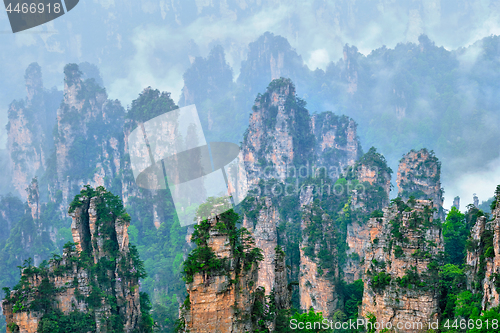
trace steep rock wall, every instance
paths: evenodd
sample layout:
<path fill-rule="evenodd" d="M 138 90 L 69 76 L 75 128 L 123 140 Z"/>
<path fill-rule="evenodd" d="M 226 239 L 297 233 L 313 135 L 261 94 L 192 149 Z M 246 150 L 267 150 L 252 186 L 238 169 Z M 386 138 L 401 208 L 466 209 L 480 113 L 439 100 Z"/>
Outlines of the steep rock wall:
<path fill-rule="evenodd" d="M 95 190 L 88 187 L 71 203 L 70 212 L 73 219 L 72 228 L 74 244 L 67 244 L 64 249 L 63 256 L 54 256 L 50 261 L 48 267 L 25 266 L 21 281 L 2 304 L 4 313 L 7 319 L 8 333 L 12 333 L 11 328 L 17 329 L 21 333 L 37 333 L 40 324 L 51 320 L 50 314 L 60 311 L 61 315 L 68 315 L 77 311 L 88 319 L 89 329 L 98 332 L 109 332 L 120 328 L 125 332 L 131 332 L 140 329 L 141 319 L 139 288 L 139 279 L 143 273 L 135 249 L 130 249 L 127 230 L 131 220 L 124 211 L 119 200 L 101 187 Z"/>
<path fill-rule="evenodd" d="M 308 187 L 301 194 L 302 219 L 301 226 L 303 237 L 300 246 L 300 268 L 299 281 L 300 303 L 302 309 L 307 310 L 312 308 L 317 312 L 322 312 L 325 318 L 332 318 L 334 311 L 338 307 L 334 282 L 338 277 L 338 267 L 335 259 L 336 255 L 334 224 L 330 217 L 324 212 L 318 204 L 312 200 L 312 188 Z"/>
<path fill-rule="evenodd" d="M 444 218 L 444 213 L 442 208 L 443 202 L 443 193 L 440 180 L 441 164 L 433 153 L 424 148 L 419 151 L 412 150 L 401 159 L 399 165 L 397 175 L 398 196 L 406 200 L 411 196 L 413 196 L 418 199 L 427 199 L 432 200 L 433 204 L 438 210 L 439 217 Z"/>
<path fill-rule="evenodd" d="M 92 79 L 83 80 L 81 72 L 77 64 L 70 64 L 65 67 L 64 98 L 57 112 L 57 129 L 55 134 L 56 166 L 56 178 L 50 189 L 54 202 L 58 190 L 62 190 L 61 212 L 64 216 L 64 208 L 69 204 L 68 199 L 78 193 L 79 188 L 87 184 L 95 187 L 106 186 L 121 195 L 121 189 L 117 186 L 120 170 L 124 167 L 122 163 L 123 155 L 123 124 L 125 112 L 119 102 L 108 100 L 105 89 L 101 87 Z"/>
<path fill-rule="evenodd" d="M 478 218 L 471 231 L 471 236 L 469 241 L 472 246 L 468 247 L 467 254 L 466 263 L 469 268 L 467 272 L 468 288 L 475 292 L 481 292 L 483 295 L 481 306 L 483 311 L 496 307 L 500 305 L 500 206 L 497 202 L 496 208 L 492 211 L 493 219 L 489 223 L 484 215 Z"/>
<path fill-rule="evenodd" d="M 200 251 L 213 253 L 213 260 L 219 263 L 217 270 L 208 270 L 209 262 L 203 262 L 202 269 L 198 269 L 190 275 L 186 285 L 188 296 L 181 310 L 181 320 L 184 332 L 216 332 L 220 333 L 253 331 L 256 325 L 252 318 L 251 314 L 258 295 L 258 267 L 256 262 L 247 262 L 240 256 L 235 256 L 235 243 L 230 236 L 235 230 L 234 220 L 231 222 L 231 212 L 216 216 L 206 220 L 200 221 L 193 235 L 198 245 L 188 260 L 188 267 L 200 264 L 200 259 L 196 253 Z M 252 245 L 251 238 L 244 238 L 242 244 L 247 244 L 246 253 L 250 253 Z M 224 224 L 227 228 L 220 228 Z"/>
<path fill-rule="evenodd" d="M 438 253 L 444 249 L 444 245 L 440 225 L 433 217 L 432 210 L 432 203 L 423 199 L 412 202 L 397 201 L 384 210 L 383 217 L 373 218 L 369 221 L 371 245 L 366 251 L 365 264 L 364 292 L 361 310 L 361 315 L 366 317 L 370 314 L 374 315 L 378 322 L 391 322 L 395 328 L 399 323 L 404 327 L 403 332 L 419 332 L 418 325 L 408 329 L 404 328 L 405 323 L 420 323 L 424 329 L 428 327 L 428 322 L 436 320 L 438 313 Z"/>
<path fill-rule="evenodd" d="M 40 175 L 46 170 L 52 142 L 51 134 L 55 121 L 55 109 L 52 109 L 60 94 L 56 91 L 46 91 L 43 86 L 42 74 L 40 66 L 36 63 L 33 63 L 28 66 L 25 76 L 27 98 L 23 100 L 14 101 L 9 105 L 8 115 L 9 121 L 7 126 L 8 150 L 10 153 L 10 166 L 12 174 L 12 182 L 19 195 L 25 200 L 26 198 L 26 189 L 29 185 L 33 177 Z"/>

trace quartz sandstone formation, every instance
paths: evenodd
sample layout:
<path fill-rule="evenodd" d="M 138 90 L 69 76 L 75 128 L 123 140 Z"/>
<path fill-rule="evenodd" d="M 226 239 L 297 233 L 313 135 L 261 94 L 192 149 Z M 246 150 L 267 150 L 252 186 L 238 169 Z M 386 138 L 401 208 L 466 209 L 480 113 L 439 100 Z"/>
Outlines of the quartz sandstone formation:
<path fill-rule="evenodd" d="M 105 89 L 101 87 L 92 79 L 83 81 L 78 65 L 70 64 L 65 67 L 64 98 L 57 112 L 57 127 L 55 139 L 57 178 L 55 184 L 50 188 L 53 198 L 58 189 L 62 191 L 61 210 L 64 216 L 63 207 L 67 207 L 69 198 L 83 186 L 87 184 L 95 187 L 102 186 L 111 187 L 114 179 L 119 175 L 122 168 L 123 146 L 123 127 L 125 111 L 118 101 L 108 100 Z M 84 150 L 86 158 L 78 158 Z M 84 172 L 88 169 L 93 169 L 92 173 Z"/>
<path fill-rule="evenodd" d="M 355 46 L 351 46 L 345 45 L 343 51 L 343 56 L 344 66 L 343 70 L 342 75 L 343 80 L 347 82 L 348 86 L 346 91 L 351 95 L 357 92 L 358 88 L 358 69 L 357 58 L 359 54 L 358 50 Z"/>
<path fill-rule="evenodd" d="M 266 197 L 264 207 L 261 208 L 255 228 L 253 232 L 253 236 L 255 240 L 255 245 L 263 251 L 264 259 L 259 265 L 258 278 L 258 286 L 264 287 L 266 294 L 270 294 L 274 287 L 276 278 L 275 273 L 275 264 L 276 262 L 275 249 L 278 245 L 277 225 L 280 219 L 278 209 L 272 205 L 271 199 L 267 198 Z"/>
<path fill-rule="evenodd" d="M 274 258 L 274 249 L 277 244 L 277 227 L 282 220 L 276 205 L 264 197 L 272 197 L 271 188 L 267 187 L 267 192 L 253 193 L 259 180 L 277 179 L 281 190 L 287 191 L 287 195 L 299 195 L 300 178 L 327 174 L 333 178 L 338 177 L 345 167 L 354 165 L 360 154 L 359 140 L 356 134 L 356 125 L 353 120 L 347 117 L 339 117 L 330 112 L 326 112 L 310 117 L 308 111 L 297 100 L 294 86 L 291 80 L 282 78 L 272 82 L 264 95 L 259 95 L 255 102 L 248 129 L 241 147 L 243 164 L 240 170 L 247 170 L 247 183 L 242 185 L 251 191 L 258 203 L 252 208 L 257 211 L 256 221 L 252 221 L 252 229 L 257 247 L 263 249 L 264 259 L 259 270 L 259 285 L 264 287 L 268 295 L 274 287 L 275 275 Z M 292 184 L 285 184 L 287 177 L 296 177 L 296 182 Z M 311 159 L 315 161 L 316 169 L 310 163 Z M 293 134 L 300 132 L 302 139 Z"/>
<path fill-rule="evenodd" d="M 306 187 L 301 194 L 301 203 L 303 215 L 301 226 L 303 235 L 303 239 L 300 245 L 300 270 L 299 279 L 300 305 L 302 309 L 307 310 L 312 308 L 317 312 L 322 312 L 325 318 L 331 318 L 338 305 L 338 301 L 335 295 L 335 287 L 334 282 L 339 273 L 337 264 L 334 260 L 336 253 L 335 234 L 333 222 L 329 216 L 323 212 L 316 202 L 313 201 L 312 191 L 312 187 Z M 326 251 L 330 256 L 329 268 L 324 266 L 325 261 L 320 258 L 320 252 Z M 317 227 L 319 229 L 320 237 L 311 237 Z"/>
<path fill-rule="evenodd" d="M 373 146 L 369 151 L 360 158 L 352 168 L 353 177 L 361 184 L 361 187 L 354 189 L 353 199 L 352 204 L 354 209 L 360 209 L 365 212 L 369 213 L 375 210 L 379 210 L 385 207 L 389 204 L 389 196 L 391 188 L 391 178 L 392 170 L 389 168 L 385 159 L 381 154 L 377 153 Z"/>
<path fill-rule="evenodd" d="M 312 130 L 316 139 L 315 151 L 316 161 L 318 168 L 316 172 L 318 176 L 326 170 L 327 174 L 332 178 L 338 177 L 344 170 L 348 166 L 353 166 L 360 156 L 361 150 L 359 139 L 356 132 L 357 126 L 354 121 L 346 116 L 338 116 L 330 112 L 324 112 L 322 113 L 313 115 L 311 119 L 311 124 Z"/>
<path fill-rule="evenodd" d="M 220 333 L 239 332 L 253 332 L 254 326 L 251 316 L 258 289 L 257 283 L 258 279 L 258 267 L 254 262 L 248 271 L 241 268 L 242 263 L 234 256 L 234 250 L 231 245 L 228 233 L 216 228 L 217 223 L 222 221 L 218 215 L 207 220 L 210 224 L 208 230 L 209 237 L 206 244 L 214 253 L 217 259 L 226 259 L 228 270 L 223 272 L 208 273 L 204 272 L 198 272 L 193 275 L 192 281 L 187 284 L 188 297 L 181 310 L 181 319 L 185 332 L 195 333 L 208 332 Z"/>
<path fill-rule="evenodd" d="M 288 167 L 293 165 L 293 161 L 297 157 L 298 151 L 304 144 L 293 139 L 292 132 L 297 130 L 302 125 L 305 130 L 309 129 L 309 117 L 306 110 L 295 107 L 286 106 L 287 100 L 295 100 L 295 87 L 289 79 L 280 79 L 272 82 L 264 95 L 257 97 L 250 119 L 249 127 L 245 135 L 242 147 L 243 157 L 248 178 L 249 184 L 255 184 L 265 176 L 283 180 L 287 177 Z M 304 124 L 298 123 L 301 117 L 307 117 L 308 122 Z M 312 153 L 312 145 L 303 149 L 310 154 Z M 264 160 L 267 165 L 273 165 L 265 170 L 266 165 L 261 165 Z"/>
<path fill-rule="evenodd" d="M 105 209 L 113 204 L 103 187 L 92 192 L 87 188 L 86 193 L 77 198 L 78 205 L 71 214 L 73 222 L 71 227 L 75 246 L 65 247 L 62 257 L 56 257 L 51 260 L 47 269 L 40 269 L 30 266 L 24 271 L 20 289 L 12 291 L 9 298 L 3 302 L 3 312 L 6 317 L 8 327 L 17 327 L 19 333 L 35 333 L 44 315 L 43 311 L 33 309 L 34 302 L 42 296 L 43 288 L 52 287 L 54 291 L 45 297 L 54 296 L 53 305 L 65 314 L 75 311 L 91 314 L 96 323 L 95 331 L 105 333 L 112 329 L 109 318 L 118 316 L 123 323 L 123 332 L 134 332 L 140 327 L 141 315 L 137 267 L 129 248 L 129 240 L 127 230 L 130 223 L 126 215 L 108 217 L 99 214 L 112 214 Z M 109 283 L 101 280 L 89 268 L 95 264 L 104 268 L 104 275 Z M 96 305 L 91 299 L 98 289 L 102 293 Z M 82 262 L 81 252 L 86 253 L 91 263 Z M 115 299 L 116 307 L 112 307 L 111 299 Z M 110 253 L 112 248 L 116 249 L 116 253 Z M 14 333 L 8 328 L 6 333 Z M 19 304 L 23 306 L 19 311 Z"/>
<path fill-rule="evenodd" d="M 361 261 L 365 258 L 367 249 L 370 245 L 373 238 L 372 232 L 374 232 L 367 223 L 353 222 L 347 226 L 347 231 L 346 242 L 348 246 L 348 250 L 346 251 L 347 257 L 346 263 L 343 269 L 343 279 L 348 283 L 352 283 L 357 280 L 362 278 L 364 274 L 364 268 Z"/>
<path fill-rule="evenodd" d="M 275 35 L 269 32 L 265 32 L 257 41 L 249 44 L 249 50 L 247 60 L 243 61 L 241 65 L 241 74 L 238 78 L 238 84 L 251 94 L 255 95 L 260 91 L 265 88 L 267 84 L 273 80 L 285 77 L 296 81 L 306 73 L 302 59 L 290 45 L 288 41 L 281 36 Z"/>
<path fill-rule="evenodd" d="M 254 184 L 263 178 L 273 178 L 283 181 L 288 177 L 301 177 L 316 176 L 314 173 L 325 172 L 320 168 L 325 166 L 329 176 L 333 170 L 337 177 L 346 166 L 352 166 L 359 157 L 360 149 L 359 140 L 356 133 L 356 125 L 352 119 L 345 117 L 339 117 L 330 112 L 326 112 L 310 117 L 308 112 L 296 97 L 295 87 L 290 79 L 282 78 L 271 82 L 265 94 L 257 96 L 247 131 L 241 148 L 248 176 L 249 184 Z M 318 166 L 314 169 L 308 163 L 312 158 Z M 302 139 L 297 138 L 300 131 Z"/>
<path fill-rule="evenodd" d="M 437 260 L 439 252 L 445 249 L 440 227 L 432 215 L 432 202 L 425 200 L 417 200 L 406 205 L 403 201 L 399 201 L 384 209 L 383 217 L 369 219 L 371 246 L 366 250 L 365 265 L 364 292 L 360 315 L 366 317 L 370 314 L 374 314 L 378 322 L 391 322 L 395 328 L 398 323 L 421 323 L 423 328 L 427 328 L 428 323 L 437 319 L 438 311 L 438 267 Z M 418 325 L 411 328 L 404 328 L 402 332 L 419 332 Z"/>
<path fill-rule="evenodd" d="M 12 174 L 12 180 L 14 187 L 22 198 L 26 200 L 26 194 L 25 189 L 29 186 L 31 179 L 37 175 L 42 175 L 47 166 L 47 162 L 50 152 L 48 147 L 51 142 L 51 138 L 46 135 L 51 132 L 54 125 L 55 115 L 51 109 L 51 93 L 44 90 L 41 69 L 37 63 L 33 63 L 27 67 L 25 76 L 27 96 L 25 100 L 13 101 L 9 107 L 8 115 L 9 121 L 7 127 L 8 145 Z"/>
<path fill-rule="evenodd" d="M 493 220 L 489 223 L 484 215 L 478 218 L 471 231 L 471 236 L 470 240 L 473 246 L 468 249 L 467 254 L 466 262 L 469 269 L 467 272 L 468 288 L 475 292 L 483 292 L 482 306 L 482 310 L 487 310 L 496 307 L 500 305 L 500 205 L 497 200 L 496 208 L 492 211 Z"/>
<path fill-rule="evenodd" d="M 351 206 L 353 209 L 362 211 L 365 215 L 372 213 L 375 210 L 380 210 L 389 204 L 389 195 L 391 188 L 391 175 L 392 171 L 387 165 L 385 158 L 372 147 L 367 153 L 362 156 L 352 168 L 353 177 L 363 186 L 353 191 Z M 347 258 L 345 265 L 342 269 L 343 273 L 343 277 L 346 282 L 351 283 L 363 277 L 364 271 L 361 261 L 366 255 L 366 251 L 371 243 L 371 229 L 369 225 L 361 220 L 356 220 L 347 225 L 347 230 L 346 241 L 348 248 L 346 252 Z"/>
<path fill-rule="evenodd" d="M 444 218 L 444 215 L 442 207 L 443 203 L 443 191 L 441 187 L 440 176 L 441 163 L 437 159 L 432 151 L 430 152 L 425 148 L 418 151 L 411 151 L 400 160 L 397 176 L 398 196 L 406 200 L 411 196 L 413 196 L 418 199 L 427 199 L 432 200 L 434 207 L 437 208 L 439 217 Z"/>

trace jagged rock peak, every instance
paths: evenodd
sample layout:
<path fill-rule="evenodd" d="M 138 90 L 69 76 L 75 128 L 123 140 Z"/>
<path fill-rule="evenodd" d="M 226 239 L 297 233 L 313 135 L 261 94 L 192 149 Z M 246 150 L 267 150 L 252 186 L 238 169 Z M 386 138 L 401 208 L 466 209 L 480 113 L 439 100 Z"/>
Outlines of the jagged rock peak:
<path fill-rule="evenodd" d="M 265 176 L 282 180 L 294 173 L 296 178 L 297 172 L 293 170 L 293 166 L 306 165 L 307 161 L 312 160 L 314 145 L 314 138 L 311 128 L 311 120 L 308 111 L 305 107 L 306 103 L 295 96 L 295 87 L 290 79 L 280 78 L 271 82 L 264 94 L 258 94 L 250 117 L 249 126 L 244 136 L 242 147 L 245 168 L 249 174 L 250 183 L 255 183 L 264 176 L 264 171 L 269 170 Z"/>
<path fill-rule="evenodd" d="M 131 220 L 124 210 L 120 199 L 101 187 L 96 189 L 86 186 L 74 200 L 69 209 L 73 218 L 72 230 L 75 243 L 66 243 L 62 256 L 54 254 L 48 263 L 44 262 L 40 267 L 32 266 L 30 259 L 24 264 L 21 280 L 13 291 L 7 290 L 7 296 L 2 305 L 8 326 L 7 333 L 46 333 L 53 332 L 53 327 L 58 327 L 60 332 L 74 332 L 83 324 L 91 332 L 103 333 L 108 332 L 152 332 L 152 321 L 148 313 L 141 312 L 141 305 L 148 302 L 147 294 L 139 293 L 139 279 L 145 277 L 144 267 L 134 246 L 129 247 L 127 229 Z"/>
<path fill-rule="evenodd" d="M 377 152 L 376 148 L 371 147 L 370 150 L 361 157 L 352 168 L 352 177 L 358 180 L 362 185 L 361 189 L 355 190 L 352 203 L 354 208 L 361 208 L 365 211 L 370 212 L 377 209 L 380 210 L 389 204 L 389 197 L 391 189 L 391 179 L 392 169 L 387 164 L 385 157 Z M 347 178 L 350 178 L 351 170 L 349 170 Z"/>
<path fill-rule="evenodd" d="M 262 260 L 261 251 L 253 246 L 254 242 L 246 228 L 237 229 L 236 224 L 238 216 L 232 209 L 224 213 L 207 219 L 198 221 L 191 239 L 197 246 L 189 255 L 184 264 L 184 273 L 188 295 L 181 309 L 181 327 L 183 332 L 219 332 L 224 333 L 254 331 L 258 326 L 258 319 L 251 315 L 256 302 L 261 302 L 265 291 L 257 286 L 258 276 L 258 262 Z"/>
<path fill-rule="evenodd" d="M 251 91 L 255 89 L 259 90 L 265 87 L 266 84 L 272 80 L 278 79 L 281 77 L 289 77 L 297 80 L 300 75 L 306 68 L 303 63 L 302 59 L 290 45 L 288 41 L 284 37 L 268 32 L 266 32 L 256 41 L 249 44 L 249 50 L 247 60 L 242 62 L 241 73 L 237 81 Z"/>
<path fill-rule="evenodd" d="M 127 230 L 130 224 L 130 217 L 125 211 L 122 203 L 120 199 L 109 192 L 103 187 L 99 187 L 95 190 L 89 186 L 86 186 L 70 205 L 69 213 L 73 220 L 71 226 L 74 243 L 77 243 L 76 247 L 77 251 L 85 251 L 93 254 L 95 260 L 108 255 L 107 250 L 100 246 L 106 242 L 114 244 L 113 248 L 124 254 L 128 251 L 129 240 Z"/>
<path fill-rule="evenodd" d="M 52 130 L 54 125 L 53 112 L 49 107 L 54 96 L 44 90 L 43 85 L 41 68 L 37 63 L 33 63 L 28 66 L 25 74 L 27 97 L 22 100 L 15 100 L 9 105 L 8 116 L 9 121 L 7 126 L 8 142 L 8 148 L 11 157 L 10 161 L 12 173 L 12 182 L 13 186 L 24 200 L 26 199 L 26 194 L 25 190 L 30 184 L 31 179 L 37 175 L 41 175 L 45 169 L 47 157 L 49 153 L 47 135 L 48 129 Z"/>
<path fill-rule="evenodd" d="M 32 101 L 35 95 L 43 91 L 43 84 L 41 68 L 36 62 L 30 64 L 26 70 L 25 74 L 25 78 L 28 104 Z"/>
<path fill-rule="evenodd" d="M 479 216 L 471 231 L 471 236 L 468 243 L 466 263 L 468 268 L 467 275 L 468 288 L 475 293 L 483 294 L 481 306 L 483 311 L 500 306 L 500 185 L 496 188 L 494 200 L 492 204 L 492 214 L 493 218 L 489 223 L 486 216 Z"/>
<path fill-rule="evenodd" d="M 434 219 L 432 203 L 428 200 L 420 200 L 412 199 L 406 202 L 397 197 L 388 208 L 384 209 L 383 216 L 371 218 L 368 223 L 370 239 L 370 243 L 367 247 L 364 262 L 365 275 L 364 282 L 364 291 L 361 310 L 361 315 L 365 317 L 373 314 L 378 322 L 392 323 L 393 327 L 397 327 L 398 323 L 417 323 L 410 329 L 405 329 L 404 332 L 417 332 L 421 329 L 427 329 L 429 322 L 436 320 L 439 312 L 438 272 L 439 266 L 443 264 L 440 254 L 444 249 L 444 243 L 439 219 Z"/>
<path fill-rule="evenodd" d="M 202 104 L 206 99 L 217 100 L 229 92 L 233 87 L 233 74 L 232 69 L 226 61 L 224 49 L 221 45 L 216 45 L 210 52 L 207 58 L 197 57 L 194 60 L 191 67 L 187 70 L 183 76 L 184 80 L 184 86 L 180 102 L 181 106 L 186 106 L 192 104 L 196 104 L 200 108 L 199 112 L 203 110 Z M 210 131 L 212 123 L 208 120 L 207 124 Z"/>
<path fill-rule="evenodd" d="M 441 163 L 435 155 L 433 151 L 429 151 L 425 148 L 418 151 L 412 150 L 404 156 L 400 161 L 397 176 L 398 196 L 406 200 L 411 196 L 417 199 L 427 199 L 431 200 L 438 211 L 440 217 L 444 217 L 442 205 L 443 205 L 443 192 L 440 179 L 441 171 Z"/>
<path fill-rule="evenodd" d="M 331 175 L 339 176 L 347 166 L 353 166 L 362 153 L 359 139 L 357 136 L 357 125 L 354 120 L 344 115 L 340 116 L 328 111 L 312 115 L 312 126 L 316 141 L 315 152 L 318 165 L 325 167 L 328 166 L 328 174 Z"/>
<path fill-rule="evenodd" d="M 357 58 L 361 55 L 358 50 L 355 46 L 350 46 L 346 44 L 343 49 L 343 53 L 344 67 L 345 65 L 342 75 L 343 79 L 347 81 L 348 85 L 347 92 L 352 95 L 357 92 L 358 88 L 358 69 Z"/>

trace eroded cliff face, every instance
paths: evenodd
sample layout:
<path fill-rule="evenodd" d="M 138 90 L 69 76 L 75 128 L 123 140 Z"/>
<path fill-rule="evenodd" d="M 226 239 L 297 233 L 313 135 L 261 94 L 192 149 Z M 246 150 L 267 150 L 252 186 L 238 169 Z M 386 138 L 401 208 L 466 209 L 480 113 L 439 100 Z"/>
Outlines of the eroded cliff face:
<path fill-rule="evenodd" d="M 366 221 L 367 217 L 376 210 L 380 211 L 375 215 L 381 215 L 380 210 L 386 207 L 389 203 L 389 196 L 391 188 L 391 177 L 392 171 L 387 165 L 385 158 L 372 147 L 368 152 L 364 154 L 348 172 L 347 177 L 357 180 L 358 184 L 353 191 L 351 205 L 353 209 L 361 213 L 360 217 L 354 220 L 347 225 L 346 236 L 346 241 L 348 248 L 346 251 L 346 264 L 342 267 L 343 273 L 343 277 L 346 282 L 351 283 L 363 277 L 364 273 L 364 268 L 361 261 L 365 258 L 367 249 L 371 243 L 372 233 L 374 232 Z"/>
<path fill-rule="evenodd" d="M 300 246 L 300 268 L 299 281 L 300 303 L 301 308 L 305 310 L 312 308 L 317 312 L 322 312 L 325 318 L 332 318 L 334 311 L 338 307 L 335 286 L 334 284 L 339 275 L 338 266 L 336 259 L 336 234 L 334 224 L 330 217 L 322 210 L 318 203 L 313 201 L 312 188 L 308 187 L 301 194 L 302 219 L 301 226 L 303 236 Z"/>
<path fill-rule="evenodd" d="M 270 81 L 284 77 L 290 78 L 296 81 L 304 76 L 305 68 L 302 59 L 290 45 L 285 38 L 266 32 L 256 41 L 249 44 L 249 50 L 247 60 L 242 62 L 241 70 L 241 74 L 238 79 L 238 83 L 246 90 L 253 95 L 265 88 Z"/>
<path fill-rule="evenodd" d="M 418 199 L 430 199 L 438 210 L 439 216 L 443 219 L 444 215 L 442 207 L 443 203 L 443 192 L 441 187 L 440 176 L 441 164 L 433 153 L 424 148 L 419 151 L 411 151 L 400 160 L 397 176 L 398 196 L 406 200 L 411 196 L 413 196 Z"/>
<path fill-rule="evenodd" d="M 53 138 L 47 137 L 47 133 L 50 133 L 55 123 L 54 110 L 50 109 L 53 105 L 53 100 L 59 94 L 55 91 L 49 92 L 44 90 L 41 69 L 38 64 L 33 63 L 27 68 L 25 76 L 27 96 L 25 100 L 13 101 L 9 107 L 8 115 L 9 121 L 7 126 L 8 144 L 8 149 L 10 153 L 10 159 L 13 185 L 23 199 L 26 200 L 26 193 L 25 189 L 29 186 L 31 179 L 37 175 L 42 175 L 47 167 L 47 162 L 50 152 L 50 146 Z"/>
<path fill-rule="evenodd" d="M 198 246 L 191 254 L 184 266 L 188 267 L 187 286 L 188 296 L 181 310 L 181 320 L 184 332 L 251 332 L 258 327 L 251 315 L 256 302 L 263 302 L 257 283 L 259 278 L 257 261 L 253 261 L 252 254 L 253 245 L 248 233 L 242 238 L 236 237 L 235 221 L 238 216 L 231 211 L 199 222 L 192 237 Z M 206 262 L 200 253 L 210 253 L 211 260 Z M 242 245 L 243 255 L 235 255 L 236 247 Z"/>
<path fill-rule="evenodd" d="M 20 283 L 10 293 L 2 304 L 8 327 L 7 332 L 33 333 L 47 330 L 57 317 L 63 322 L 63 317 L 78 313 L 84 318 L 89 330 L 97 332 L 111 332 L 117 330 L 132 332 L 141 328 L 142 322 L 139 289 L 139 279 L 144 273 L 136 250 L 129 248 L 127 229 L 130 223 L 130 217 L 124 212 L 120 200 L 101 187 L 96 190 L 88 187 L 71 203 L 70 212 L 73 219 L 72 229 L 74 244 L 69 243 L 65 247 L 62 257 L 55 255 L 46 267 L 25 266 Z"/>
<path fill-rule="evenodd" d="M 272 81 L 265 94 L 257 96 L 250 119 L 250 123 L 241 147 L 244 167 L 247 173 L 248 182 L 240 186 L 250 189 L 250 196 L 254 196 L 246 221 L 250 221 L 257 246 L 263 250 L 264 260 L 259 271 L 259 285 L 265 287 L 266 293 L 270 293 L 274 285 L 274 249 L 278 244 L 278 233 L 277 229 L 280 224 L 294 224 L 290 216 L 284 216 L 284 210 L 290 211 L 290 208 L 279 208 L 283 201 L 282 196 L 298 198 L 302 182 L 305 178 L 327 176 L 336 180 L 347 166 L 352 166 L 359 157 L 360 147 L 356 132 L 356 124 L 350 118 L 336 116 L 329 111 L 310 117 L 304 102 L 296 98 L 295 87 L 290 79 L 281 79 Z M 285 242 L 294 235 L 282 237 Z M 260 181 L 264 181 L 265 185 L 258 185 Z M 298 274 L 298 268 L 294 274 Z"/>
<path fill-rule="evenodd" d="M 389 196 L 391 188 L 391 178 L 392 170 L 388 167 L 387 162 L 384 156 L 378 153 L 374 147 L 373 147 L 360 158 L 352 168 L 352 177 L 357 180 L 360 185 L 355 188 L 355 192 L 352 198 L 354 209 L 360 209 L 365 212 L 370 213 L 375 210 L 380 210 L 389 205 Z"/>
<path fill-rule="evenodd" d="M 478 217 L 476 222 L 471 231 L 470 243 L 472 244 L 467 251 L 466 263 L 469 268 L 467 272 L 468 287 L 474 292 L 478 292 L 483 294 L 481 306 L 483 311 L 496 307 L 500 305 L 500 204 L 497 202 L 496 208 L 492 212 L 493 220 L 488 222 L 485 216 Z"/>
<path fill-rule="evenodd" d="M 117 179 L 122 168 L 123 146 L 123 124 L 125 112 L 119 102 L 108 100 L 105 89 L 101 87 L 92 79 L 83 80 L 78 65 L 70 64 L 65 67 L 64 98 L 57 112 L 57 128 L 55 136 L 56 164 L 57 176 L 50 189 L 54 202 L 58 190 L 62 190 L 62 198 L 61 207 L 66 207 L 71 196 L 78 193 L 78 189 L 87 184 L 95 187 L 100 186 L 105 186 L 109 188 L 117 187 Z"/>
<path fill-rule="evenodd" d="M 348 83 L 347 92 L 352 95 L 357 92 L 358 88 L 358 69 L 357 58 L 359 54 L 358 50 L 355 46 L 351 46 L 345 45 L 343 51 L 344 68 L 343 69 L 342 78 Z"/>
<path fill-rule="evenodd" d="M 332 178 L 338 177 L 344 170 L 348 166 L 353 166 L 360 156 L 361 148 L 356 130 L 357 126 L 355 122 L 346 116 L 338 116 L 330 112 L 324 112 L 312 116 L 312 127 L 316 140 L 315 152 L 317 166 L 325 168 L 319 172 L 326 172 Z"/>
<path fill-rule="evenodd" d="M 256 224 L 253 230 L 253 236 L 255 240 L 255 246 L 263 251 L 264 260 L 259 264 L 258 279 L 258 285 L 264 288 L 266 295 L 269 295 L 275 286 L 276 277 L 275 272 L 275 264 L 276 262 L 275 249 L 278 245 L 277 227 L 280 220 L 278 209 L 274 206 L 269 198 L 261 198 L 262 202 Z"/>
<path fill-rule="evenodd" d="M 406 202 L 399 200 L 384 210 L 383 217 L 371 218 L 369 222 L 371 245 L 366 249 L 364 287 L 363 301 L 360 314 L 365 317 L 372 313 L 379 322 L 391 322 L 393 326 L 402 325 L 402 332 L 418 332 L 420 327 L 405 328 L 405 323 L 421 323 L 423 329 L 428 328 L 428 323 L 437 320 L 439 295 L 437 286 L 438 280 L 439 252 L 444 250 L 444 244 L 439 220 L 433 219 L 432 202 L 425 200 L 419 200 Z"/>
<path fill-rule="evenodd" d="M 243 156 L 250 184 L 256 184 L 266 173 L 267 178 L 274 177 L 282 181 L 288 176 L 288 166 L 292 167 L 295 160 L 300 158 L 302 154 L 312 156 L 312 141 L 310 144 L 294 140 L 293 133 L 302 130 L 310 134 L 310 119 L 306 109 L 295 104 L 295 87 L 289 79 L 280 79 L 272 82 L 264 95 L 258 96 L 255 102 L 248 129 L 245 135 L 242 147 Z"/>
<path fill-rule="evenodd" d="M 363 261 L 366 255 L 367 250 L 370 245 L 374 235 L 371 233 L 375 232 L 367 223 L 353 222 L 347 226 L 347 231 L 346 242 L 348 246 L 348 250 L 346 251 L 347 257 L 346 263 L 343 268 L 343 279 L 348 283 L 352 283 L 357 280 L 362 278 L 364 275 L 364 268 Z"/>

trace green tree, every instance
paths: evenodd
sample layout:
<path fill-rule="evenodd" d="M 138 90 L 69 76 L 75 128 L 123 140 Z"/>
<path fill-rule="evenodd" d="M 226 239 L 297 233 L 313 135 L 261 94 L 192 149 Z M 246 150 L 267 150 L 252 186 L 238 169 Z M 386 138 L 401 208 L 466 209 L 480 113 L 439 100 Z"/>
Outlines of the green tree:
<path fill-rule="evenodd" d="M 464 263 L 465 253 L 465 247 L 469 232 L 466 225 L 465 216 L 456 207 L 452 207 L 451 211 L 449 212 L 443 225 L 443 233 L 445 244 L 445 250 L 449 257 L 450 263 L 457 265 Z"/>
<path fill-rule="evenodd" d="M 475 321 L 475 328 L 467 331 L 469 333 L 483 333 L 500 332 L 500 309 L 497 307 L 484 312 L 479 319 Z"/>
<path fill-rule="evenodd" d="M 456 314 L 455 311 L 455 306 L 457 302 L 457 296 L 460 292 L 464 290 L 466 286 L 466 278 L 463 270 L 456 265 L 450 264 L 445 264 L 441 269 L 439 273 L 440 301 L 440 306 L 443 318 L 454 318 Z"/>
<path fill-rule="evenodd" d="M 324 318 L 321 312 L 316 313 L 311 307 L 309 311 L 301 314 L 296 312 L 291 318 L 290 321 L 290 326 L 293 331 L 299 333 L 308 333 L 329 332 L 333 332 L 329 327 L 329 321 Z"/>

